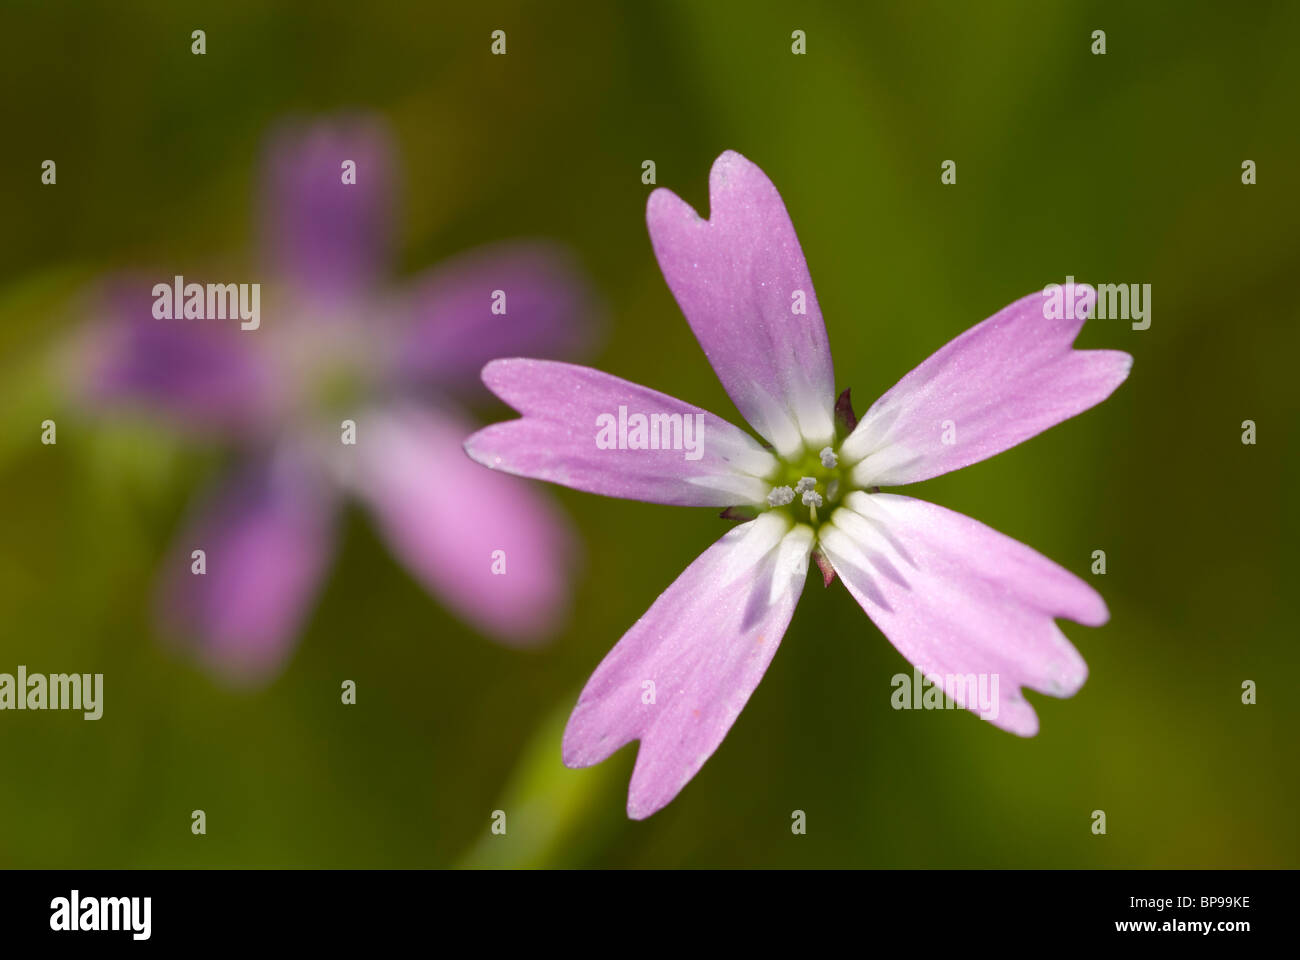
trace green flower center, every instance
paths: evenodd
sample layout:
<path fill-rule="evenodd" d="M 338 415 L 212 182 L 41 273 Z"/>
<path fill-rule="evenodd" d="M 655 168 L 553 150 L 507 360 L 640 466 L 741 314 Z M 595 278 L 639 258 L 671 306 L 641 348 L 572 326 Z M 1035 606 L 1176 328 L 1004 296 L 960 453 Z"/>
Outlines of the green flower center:
<path fill-rule="evenodd" d="M 797 523 L 809 523 L 815 529 L 831 515 L 846 494 L 852 490 L 847 470 L 841 468 L 835 448 L 828 446 L 816 452 L 805 450 L 802 456 L 794 459 L 781 459 L 778 469 L 769 477 L 772 487 L 767 499 L 767 510 L 785 513 Z"/>

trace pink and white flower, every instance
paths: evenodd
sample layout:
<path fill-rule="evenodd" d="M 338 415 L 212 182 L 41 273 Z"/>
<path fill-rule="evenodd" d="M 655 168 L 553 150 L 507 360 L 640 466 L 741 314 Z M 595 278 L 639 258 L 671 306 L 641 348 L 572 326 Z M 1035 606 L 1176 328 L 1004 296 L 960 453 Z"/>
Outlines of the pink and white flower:
<path fill-rule="evenodd" d="M 425 590 L 473 627 L 506 644 L 522 647 L 548 640 L 567 615 L 575 547 L 567 519 L 551 501 L 515 478 L 488 476 L 463 457 L 461 442 L 474 423 L 461 409 L 479 391 L 475 378 L 484 361 L 514 349 L 571 357 L 589 337 L 592 297 L 585 277 L 565 252 L 547 243 L 517 242 L 464 253 L 395 287 L 388 281 L 395 237 L 396 147 L 386 124 L 367 116 L 279 126 L 267 147 L 262 179 L 260 280 L 266 280 L 269 308 L 261 328 L 246 332 L 228 320 L 160 318 L 151 305 L 153 283 L 182 271 L 115 277 L 107 284 L 101 312 L 77 339 L 74 389 L 95 411 L 134 408 L 173 424 L 187 435 L 216 438 L 236 463 L 195 508 L 166 561 L 156 604 L 161 633 L 177 638 L 220 677 L 244 685 L 265 683 L 277 675 L 296 646 L 336 549 L 338 519 L 346 496 L 363 502 L 396 558 Z M 493 297 L 509 291 L 508 316 L 492 314 Z M 509 576 L 494 575 L 491 557 L 509 556 Z M 354 446 L 340 443 L 344 419 L 358 429 Z M 190 559 L 196 547 L 204 550 L 206 570 L 197 576 Z M 475 509 L 468 512 L 455 490 L 474 488 Z M 357 177 L 348 183 L 340 171 L 350 161 Z"/>
<path fill-rule="evenodd" d="M 788 627 L 813 557 L 829 582 L 835 574 L 900 652 L 962 707 L 978 710 L 970 688 L 951 681 L 972 674 L 999 675 L 998 702 L 982 716 L 1022 737 L 1037 733 L 1037 717 L 1020 688 L 1067 698 L 1086 680 L 1086 664 L 1055 623 L 1056 617 L 1095 627 L 1108 621 L 1108 609 L 1095 590 L 1039 553 L 959 513 L 878 488 L 922 481 L 993 456 L 1103 401 L 1127 377 L 1132 360 L 1125 352 L 1072 349 L 1096 292 L 1080 284 L 1067 319 L 1050 319 L 1041 293 L 1020 299 L 951 341 L 892 387 L 854 424 L 845 393 L 838 408 L 827 335 L 801 248 L 781 197 L 763 171 L 739 154 L 727 151 L 711 167 L 709 220 L 664 188 L 649 197 L 647 222 L 660 268 L 709 360 L 736 407 L 765 442 L 690 404 L 590 368 L 534 359 L 499 359 L 486 365 L 482 380 L 523 417 L 477 431 L 464 447 L 483 466 L 609 496 L 688 506 L 728 507 L 727 516 L 753 516 L 715 542 L 666 589 L 600 664 L 579 698 L 565 733 L 562 756 L 571 768 L 597 764 L 634 739 L 641 743 L 629 791 L 628 816 L 644 819 L 671 801 L 717 748 L 765 672 Z M 592 425 L 619 406 L 669 416 L 704 415 L 703 455 L 691 460 L 664 444 L 596 445 Z M 653 683 L 653 704 L 642 695 Z"/>

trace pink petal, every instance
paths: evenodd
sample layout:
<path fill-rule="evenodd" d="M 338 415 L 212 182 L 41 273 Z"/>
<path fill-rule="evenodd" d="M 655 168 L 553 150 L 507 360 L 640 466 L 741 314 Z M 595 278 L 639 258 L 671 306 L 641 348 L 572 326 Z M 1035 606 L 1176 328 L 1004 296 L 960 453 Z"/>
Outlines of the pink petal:
<path fill-rule="evenodd" d="M 1062 698 L 1074 695 L 1086 679 L 1087 666 L 1053 620 L 1064 618 L 1095 627 L 1109 619 L 1104 601 L 1089 585 L 1032 549 L 968 517 L 924 501 L 898 495 L 854 493 L 820 532 L 818 545 L 862 608 L 903 655 L 929 679 L 973 675 L 997 676 L 997 697 L 983 717 L 999 727 L 1023 736 L 1033 736 L 1039 727 L 1034 709 L 1020 696 L 1020 686 Z M 942 684 L 955 702 L 979 713 L 979 705 L 952 682 Z"/>
<path fill-rule="evenodd" d="M 1074 319 L 1046 319 L 1044 313 L 1045 298 L 1041 292 L 1022 298 L 948 343 L 892 387 L 866 413 L 840 450 L 845 464 L 857 464 L 853 479 L 861 486 L 893 486 L 921 481 L 991 457 L 1103 401 L 1127 378 L 1133 359 L 1126 353 L 1110 350 L 1073 351 L 1072 345 L 1097 297 L 1091 287 L 1076 285 Z"/>
<path fill-rule="evenodd" d="M 520 359 L 493 361 L 484 368 L 483 381 L 495 394 L 525 416 L 480 430 L 465 442 L 465 448 L 476 461 L 493 469 L 544 480 L 603 495 L 676 505 L 721 506 L 763 502 L 772 485 L 761 479 L 777 467 L 775 459 L 744 432 L 717 417 L 680 400 L 590 368 L 557 362 Z M 681 417 L 682 432 L 666 431 L 669 449 L 617 449 L 631 444 L 633 435 L 611 437 L 616 448 L 598 447 L 597 438 L 602 435 L 602 416 L 619 421 L 623 407 L 630 424 L 634 416 L 668 415 Z"/>
<path fill-rule="evenodd" d="M 108 405 L 139 409 L 195 429 L 213 429 L 229 433 L 253 430 L 276 403 L 271 372 L 254 346 L 253 333 L 238 330 L 238 321 L 153 318 L 153 284 L 168 281 L 172 279 L 138 275 L 113 278 L 98 295 L 105 306 L 104 314 L 86 327 L 73 347 L 71 376 L 75 379 L 74 389 L 84 402 L 97 408 Z"/>
<path fill-rule="evenodd" d="M 388 130 L 381 121 L 363 116 L 335 121 L 283 125 L 271 135 L 266 153 L 263 188 L 263 231 L 267 256 L 277 276 L 290 282 L 300 297 L 327 301 L 353 297 L 369 290 L 388 266 L 394 233 L 394 149 Z M 344 162 L 355 163 L 355 183 L 344 183 Z"/>
<path fill-rule="evenodd" d="M 393 366 L 402 379 L 432 382 L 442 390 L 452 386 L 478 385 L 479 373 L 486 362 L 499 357 L 524 356 L 551 359 L 575 357 L 591 345 L 592 296 L 584 277 L 573 259 L 559 248 L 538 243 L 506 245 L 477 250 L 446 261 L 417 280 L 396 308 L 396 315 L 409 318 L 409 331 L 395 341 L 398 347 Z M 503 296 L 504 314 L 492 312 L 498 290 Z"/>
<path fill-rule="evenodd" d="M 228 679 L 242 683 L 264 682 L 277 673 L 292 649 L 313 600 L 333 545 L 334 498 L 311 467 L 289 455 L 250 466 L 201 508 L 197 516 L 177 540 L 159 594 L 159 611 L 163 631 L 191 642 L 198 657 Z M 194 574 L 192 551 L 204 550 L 206 573 Z"/>
<path fill-rule="evenodd" d="M 689 205 L 667 189 L 656 189 L 648 200 L 647 221 L 654 249 L 666 280 L 722 384 L 746 420 L 783 455 L 797 454 L 804 439 L 813 451 L 833 439 L 834 374 L 826 332 L 800 244 L 779 193 L 761 169 L 742 156 L 729 150 L 717 158 L 710 172 L 710 218 L 704 221 Z M 802 292 L 806 313 L 794 313 L 796 292 Z"/>
<path fill-rule="evenodd" d="M 749 539 L 761 535 L 754 521 L 734 528 L 696 559 L 652 605 L 603 660 L 585 687 L 566 728 L 563 744 L 564 763 L 572 768 L 597 764 L 634 739 L 641 741 L 629 791 L 628 814 L 635 819 L 648 817 L 673 799 L 718 747 L 765 672 L 787 628 L 804 583 L 812 537 L 809 527 L 797 527 L 766 552 L 739 563 Z M 654 703 L 647 703 L 652 683 Z"/>
<path fill-rule="evenodd" d="M 498 639 L 519 644 L 539 641 L 554 631 L 568 612 L 570 570 L 575 552 L 567 521 L 553 504 L 524 481 L 484 471 L 466 456 L 461 445 L 470 428 L 448 415 L 413 406 L 376 412 L 359 420 L 357 490 L 369 505 L 393 552 L 431 593 L 469 622 Z"/>

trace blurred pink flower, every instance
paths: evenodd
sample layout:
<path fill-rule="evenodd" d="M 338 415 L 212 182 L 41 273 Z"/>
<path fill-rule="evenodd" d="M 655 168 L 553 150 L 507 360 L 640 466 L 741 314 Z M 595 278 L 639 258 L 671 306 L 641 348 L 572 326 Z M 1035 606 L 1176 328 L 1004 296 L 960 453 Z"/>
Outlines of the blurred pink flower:
<path fill-rule="evenodd" d="M 922 481 L 995 455 L 1100 402 L 1128 376 L 1132 358 L 1119 351 L 1071 349 L 1096 294 L 1081 284 L 1067 320 L 1050 318 L 1040 293 L 1019 300 L 951 341 L 885 393 L 855 425 L 846 392 L 838 406 L 827 336 L 801 248 L 779 193 L 758 166 L 729 151 L 712 165 L 708 221 L 671 192 L 659 188 L 649 198 L 647 217 L 652 243 L 664 276 L 724 388 L 767 446 L 719 418 L 682 401 L 589 368 L 533 359 L 497 359 L 483 369 L 483 381 L 523 417 L 482 429 L 465 443 L 471 457 L 488 467 L 605 495 L 669 504 L 731 508 L 723 515 L 753 518 L 728 532 L 686 569 L 612 649 L 586 685 L 565 731 L 563 761 L 574 768 L 596 764 L 633 739 L 641 742 L 629 791 L 628 814 L 643 819 L 671 801 L 716 749 L 761 679 L 790 621 L 813 556 L 828 584 L 835 574 L 898 650 L 957 703 L 1020 736 L 1037 733 L 1037 718 L 1019 688 L 1068 697 L 1084 683 L 1087 666 L 1053 621 L 1057 616 L 1095 627 L 1109 619 L 1103 599 L 1086 583 L 1031 549 L 961 514 L 877 488 Z M 698 448 L 647 440 L 646 425 L 656 415 L 697 424 Z M 980 703 L 963 679 L 971 674 L 1000 677 L 989 703 Z M 675 420 L 658 420 L 661 440 Z"/>
<path fill-rule="evenodd" d="M 186 638 L 203 661 L 229 679 L 248 683 L 269 680 L 287 659 L 330 561 L 341 493 L 354 493 L 368 506 L 394 553 L 426 589 L 470 624 L 509 644 L 535 643 L 555 628 L 567 612 L 568 577 L 574 546 L 567 523 L 550 501 L 514 478 L 485 476 L 462 452 L 462 439 L 473 427 L 453 403 L 489 358 L 518 350 L 570 356 L 589 336 L 580 319 L 590 314 L 586 284 L 570 259 L 551 245 L 523 243 L 480 250 L 444 263 L 394 294 L 382 286 L 394 236 L 393 146 L 385 128 L 375 120 L 355 119 L 329 124 L 284 127 L 269 142 L 261 206 L 267 276 L 237 278 L 263 284 L 262 321 L 257 330 L 241 330 L 238 320 L 156 319 L 151 287 L 173 277 L 119 277 L 109 284 L 107 315 L 93 323 L 80 344 L 79 390 L 94 406 L 140 406 L 193 432 L 214 433 L 236 449 L 238 466 L 198 508 L 166 565 L 157 605 L 164 632 Z M 191 573 L 191 552 L 205 550 L 206 573 Z M 345 418 L 356 422 L 356 445 L 341 443 Z M 503 551 L 506 576 L 491 573 L 494 551 Z M 506 312 L 492 313 L 494 291 L 505 293 Z M 355 183 L 344 183 L 343 161 L 355 162 Z"/>

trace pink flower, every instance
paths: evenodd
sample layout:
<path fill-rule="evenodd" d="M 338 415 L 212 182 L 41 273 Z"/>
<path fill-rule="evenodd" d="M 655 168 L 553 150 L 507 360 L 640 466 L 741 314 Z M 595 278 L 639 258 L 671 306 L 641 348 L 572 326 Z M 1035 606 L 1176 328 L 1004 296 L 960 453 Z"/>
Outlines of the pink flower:
<path fill-rule="evenodd" d="M 530 359 L 497 359 L 482 370 L 484 383 L 524 416 L 480 430 L 465 443 L 471 457 L 488 467 L 610 496 L 670 504 L 732 508 L 725 515 L 755 517 L 727 532 L 684 571 L 613 648 L 589 680 L 567 725 L 562 753 L 568 767 L 592 766 L 635 739 L 641 743 L 629 791 L 628 816 L 644 819 L 671 801 L 717 748 L 766 670 L 790 621 L 812 558 L 839 579 L 898 650 L 955 701 L 1014 734 L 1035 735 L 1038 720 L 1020 687 L 1064 698 L 1079 690 L 1087 667 L 1055 623 L 1057 616 L 1095 627 L 1108 619 L 1107 607 L 1094 589 L 1037 552 L 965 516 L 877 488 L 921 481 L 995 455 L 1104 400 L 1128 376 L 1132 357 L 1118 351 L 1076 351 L 1071 347 L 1096 294 L 1080 285 L 1067 319 L 1049 319 L 1041 293 L 1021 299 L 954 339 L 896 384 L 854 425 L 845 401 L 839 428 L 828 339 L 798 239 L 777 190 L 756 164 L 727 151 L 711 167 L 708 221 L 670 191 L 658 189 L 649 198 L 647 220 L 656 256 L 671 289 L 726 391 L 766 445 L 726 422 L 685 402 L 585 367 Z M 698 454 L 677 444 L 675 416 L 703 428 Z M 969 675 L 1000 678 L 993 701 L 980 705 Z"/>
<path fill-rule="evenodd" d="M 460 255 L 394 292 L 383 283 L 393 239 L 394 152 L 387 129 L 374 121 L 355 120 L 281 128 L 268 146 L 262 189 L 262 272 L 184 279 L 262 284 L 260 327 L 242 330 L 237 319 L 163 318 L 153 312 L 153 283 L 191 272 L 177 263 L 153 276 L 118 277 L 110 286 L 105 309 L 80 345 L 80 393 L 96 407 L 140 406 L 194 434 L 214 435 L 235 454 L 236 466 L 201 503 L 177 540 L 160 586 L 158 608 L 164 632 L 183 638 L 217 673 L 245 683 L 269 680 L 287 659 L 330 563 L 343 493 L 365 503 L 397 558 L 425 588 L 471 624 L 504 643 L 525 644 L 545 638 L 566 614 L 573 537 L 556 507 L 518 479 L 485 475 L 462 455 L 461 442 L 473 426 L 458 406 L 485 361 L 513 349 L 569 356 L 585 338 L 587 286 L 566 255 L 545 244 L 516 244 Z M 344 420 L 355 423 L 355 444 L 344 444 Z M 204 550 L 202 575 L 196 573 L 193 551 Z M 345 182 L 347 163 L 354 164 L 355 179 Z M 462 491 L 473 489 L 472 510 Z"/>

